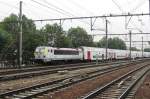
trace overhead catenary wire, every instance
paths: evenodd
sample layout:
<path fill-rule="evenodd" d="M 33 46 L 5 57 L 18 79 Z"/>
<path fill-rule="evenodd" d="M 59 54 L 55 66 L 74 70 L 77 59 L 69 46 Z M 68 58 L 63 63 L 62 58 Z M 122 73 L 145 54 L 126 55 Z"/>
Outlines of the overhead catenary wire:
<path fill-rule="evenodd" d="M 47 0 L 44 0 L 45 3 L 55 8 L 55 9 L 58 9 L 58 10 L 65 12 L 67 14 L 71 16 L 75 16 L 75 15 L 65 10 L 58 7 L 56 5 L 49 3 Z M 84 21 L 82 21 L 82 22 L 86 23 L 86 24 L 91 25 L 88 23 Z M 43 0 L 42 0 L 43 1 Z M 81 21 L 80 21 L 81 22 Z"/>
<path fill-rule="evenodd" d="M 64 11 L 66 15 L 67 14 L 70 17 L 70 16 L 72 17 L 73 15 L 70 14 L 71 13 L 65 12 L 65 10 L 62 9 L 62 10 L 60 10 L 60 13 L 61 11 Z M 38 21 L 38 20 L 33 20 L 33 21 Z M 46 21 L 49 21 L 49 20 L 46 20 Z M 65 18 L 64 20 L 66 20 Z M 42 20 L 43 22 L 44 20 Z M 58 10 L 59 8 L 57 10 Z M 35 1 L 35 0 L 34 0 Z M 47 4 L 48 4 L 48 3 Z M 49 4 L 50 5 L 50 4 Z M 55 5 L 54 6 L 55 6 Z M 56 7 L 57 8 L 57 7 Z M 67 13 L 68 13 L 68 14 Z M 111 15 L 110 15 L 111 16 Z M 61 18 L 60 18 L 61 19 Z"/>
<path fill-rule="evenodd" d="M 14 5 L 12 5 L 8 3 L 1 1 L 0 0 L 0 4 L 3 4 L 9 7 L 14 8 L 18 10 L 18 7 Z M 17 4 L 18 4 L 18 3 L 17 2 Z"/>
<path fill-rule="evenodd" d="M 124 11 L 121 7 L 116 1 L 112 0 L 112 1 L 118 8 L 121 12 L 125 12 Z"/>
<path fill-rule="evenodd" d="M 0 11 L 1 13 L 6 14 L 4 16 L 13 12 L 10 12 L 15 9 L 18 10 L 19 8 L 18 7 L 19 3 L 18 3 L 14 5 L 12 5 L 2 1 L 0 1 L 0 5 L 1 4 L 8 6 L 10 9 L 9 10 L 4 12 Z"/>
<path fill-rule="evenodd" d="M 144 0 L 140 2 L 136 7 L 131 10 L 131 12 L 134 12 L 144 4 L 146 0 Z M 134 25 L 135 29 L 139 30 L 140 32 L 140 30 L 133 22 L 132 24 Z M 129 20 L 127 24 L 128 25 L 131 20 L 132 16 L 129 18 Z"/>
<path fill-rule="evenodd" d="M 142 42 L 140 41 L 132 41 L 132 42 L 136 43 L 140 43 Z M 150 41 L 143 41 L 143 43 L 145 42 L 146 43 L 150 42 Z M 125 42 L 129 42 L 131 41 L 123 41 Z M 141 44 L 141 45 L 142 45 L 142 44 Z"/>
<path fill-rule="evenodd" d="M 146 0 L 144 0 L 140 2 L 139 3 L 136 7 L 131 10 L 131 12 L 133 12 L 137 10 L 139 8 L 144 4 L 145 4 Z"/>
<path fill-rule="evenodd" d="M 52 17 L 52 15 L 56 15 L 57 12 L 53 12 L 48 9 L 47 9 L 47 7 L 43 7 L 39 9 L 39 4 L 35 4 L 35 2 L 32 2 L 32 3 L 26 3 L 26 2 L 24 2 L 25 3 L 23 9 L 25 9 L 24 13 L 26 11 L 31 12 L 32 11 L 33 13 L 31 15 L 39 15 L 40 14 L 41 15 L 41 10 L 42 12 L 47 12 L 47 13 L 44 13 L 44 15 L 50 18 Z M 32 9 L 38 9 L 38 10 L 35 10 L 34 11 L 30 9 L 27 9 L 33 7 Z M 36 19 L 42 19 L 41 17 L 43 17 L 43 16 L 38 16 L 39 18 L 36 18 Z M 33 14 L 33 13 L 36 13 L 36 14 Z M 60 16 L 59 14 L 58 16 Z M 60 13 L 59 13 L 60 14 Z M 37 16 L 36 16 L 37 17 Z"/>
<path fill-rule="evenodd" d="M 73 15 L 72 13 L 66 11 L 60 8 L 58 8 L 57 6 L 54 5 L 49 3 L 48 4 L 52 6 L 48 6 L 47 4 L 44 4 L 34 0 L 30 0 L 44 7 L 45 7 L 51 10 L 57 11 L 56 12 L 60 13 L 67 16 L 72 17 L 76 15 Z M 83 22 L 87 24 L 90 25 L 88 22 L 82 21 L 79 20 L 80 22 Z M 50 7 L 53 6 L 53 7 Z M 62 11 L 64 11 L 62 12 Z M 54 7 L 54 8 L 53 7 Z M 61 10 L 61 11 L 60 11 Z"/>
<path fill-rule="evenodd" d="M 35 6 L 30 3 L 23 2 L 24 6 L 23 8 L 24 12 L 25 13 L 29 13 L 33 15 L 38 15 L 39 14 L 39 10 L 37 13 L 37 11 L 30 10 L 30 8 L 28 7 L 32 6 L 33 7 Z M 42 9 L 38 9 L 40 10 Z M 29 6 L 29 5 L 30 5 L 31 6 Z"/>
<path fill-rule="evenodd" d="M 135 8 L 134 8 L 129 12 L 134 12 L 144 4 L 146 0 L 141 1 Z M 128 21 L 126 25 L 128 25 L 131 20 L 132 16 L 131 16 Z M 136 28 L 139 30 L 140 29 L 136 26 L 134 25 L 136 24 L 133 24 L 135 27 Z"/>
<path fill-rule="evenodd" d="M 113 2 L 118 8 L 122 13 L 125 13 L 125 10 L 124 12 L 122 8 L 116 1 L 112 0 Z M 146 2 L 141 1 L 143 2 L 141 2 L 130 12 L 134 12 L 136 10 Z M 132 16 L 131 16 L 128 21 L 126 25 L 127 26 L 131 20 Z M 138 27 L 134 25 L 136 29 L 140 30 L 139 29 Z M 144 0 L 144 1 L 145 1 L 146 0 Z"/>
<path fill-rule="evenodd" d="M 31 0 L 34 1 L 35 1 L 35 0 Z M 36 2 L 37 2 L 38 1 L 36 1 Z M 56 7 L 56 6 L 55 5 L 55 7 Z M 68 14 L 69 14 L 69 13 L 68 12 Z"/>
<path fill-rule="evenodd" d="M 112 1 L 118 8 L 122 13 L 126 13 L 125 12 L 122 8 L 116 1 L 112 0 Z M 125 28 L 128 29 L 127 27 L 129 23 L 131 20 L 132 16 L 131 15 L 127 23 L 125 23 L 125 24 Z M 140 30 L 139 29 L 139 28 L 134 25 L 136 29 Z M 125 17 L 125 22 L 126 22 L 127 17 Z"/>
<path fill-rule="evenodd" d="M 145 3 L 143 1 L 141 2 L 131 11 L 132 12 L 136 10 Z M 114 0 L 112 0 L 116 5 L 118 7 L 120 11 L 122 11 L 122 13 L 124 13 L 124 11 L 122 9 Z M 130 29 L 126 27 L 128 26 L 129 22 L 131 21 L 132 16 L 131 15 L 127 23 L 125 23 L 125 27 L 127 29 Z M 137 29 L 138 31 L 141 31 L 141 29 L 138 28 L 135 24 L 132 23 L 134 25 L 134 28 L 131 28 L 131 29 Z M 143 2 L 143 3 L 142 2 Z M 126 18 L 126 17 L 125 17 Z M 126 20 L 126 19 L 125 19 Z"/>
<path fill-rule="evenodd" d="M 146 16 L 150 15 L 149 13 L 140 13 L 132 14 L 129 13 L 125 14 L 113 14 L 107 15 L 93 16 L 79 17 L 73 17 L 59 18 L 55 18 L 47 19 L 43 19 L 31 20 L 35 22 L 38 21 L 36 22 L 40 21 L 38 22 L 47 21 L 52 21 L 65 20 L 73 20 L 84 19 L 97 18 L 101 18 L 114 17 L 115 18 L 116 17 L 120 17 L 133 16 Z M 7 23 L 16 22 L 16 23 L 19 21 L 9 21 L 7 22 L 0 22 L 1 23 Z M 23 22 L 25 22 L 24 20 Z"/>
<path fill-rule="evenodd" d="M 14 12 L 10 12 L 14 9 L 18 10 L 19 9 L 18 5 L 20 4 L 18 3 L 15 5 L 10 4 L 2 1 L 0 1 L 0 4 L 5 5 L 11 8 L 10 9 L 10 10 L 6 12 L 4 12 L 0 11 L 1 13 L 5 14 L 4 16 L 5 18 L 5 15 L 7 15 L 11 13 L 12 13 Z M 25 10 L 28 11 L 32 11 L 32 14 L 35 12 L 33 11 L 32 10 L 27 8 L 28 7 L 24 7 Z M 25 2 L 22 4 L 27 5 L 29 5 Z M 28 12 L 27 11 L 27 13 L 28 13 Z"/>
<path fill-rule="evenodd" d="M 109 16 L 111 17 L 112 16 L 113 17 L 115 16 L 111 15 Z M 39 20 L 35 20 L 33 21 L 37 21 Z M 110 17 L 108 16 L 106 16 L 106 17 Z M 48 21 L 50 20 L 45 20 Z M 104 15 L 103 17 L 105 17 Z M 65 18 L 64 20 L 66 20 Z M 43 19 L 42 21 L 44 21 Z M 40 21 L 41 21 L 41 20 L 40 19 Z"/>
<path fill-rule="evenodd" d="M 60 8 L 50 3 L 46 0 L 42 0 L 42 1 L 51 6 L 59 10 L 64 12 L 70 16 L 70 15 L 73 16 L 75 16 L 73 14 Z"/>
<path fill-rule="evenodd" d="M 54 8 L 47 5 L 34 0 L 31 0 L 31 1 L 36 3 L 42 6 L 51 10 L 53 10 L 57 12 L 70 17 L 70 15 L 68 15 L 65 13 L 56 9 L 54 9 Z"/>
<path fill-rule="evenodd" d="M 63 20 L 72 20 L 75 19 L 73 20 L 77 19 L 75 20 L 80 19 L 84 19 L 97 18 L 104 18 L 109 17 L 107 18 L 112 17 L 120 17 L 133 16 L 146 16 L 150 15 L 150 13 L 138 13 L 134 14 L 129 13 L 125 14 L 113 14 L 107 15 L 93 16 L 79 17 L 74 17 L 64 18 L 60 18 L 48 19 L 34 20 L 32 21 L 50 21 Z"/>
<path fill-rule="evenodd" d="M 93 16 L 95 13 L 86 8 L 82 6 L 78 3 L 73 0 L 66 0 L 68 1 L 72 4 L 85 11 L 88 13 L 92 14 Z"/>

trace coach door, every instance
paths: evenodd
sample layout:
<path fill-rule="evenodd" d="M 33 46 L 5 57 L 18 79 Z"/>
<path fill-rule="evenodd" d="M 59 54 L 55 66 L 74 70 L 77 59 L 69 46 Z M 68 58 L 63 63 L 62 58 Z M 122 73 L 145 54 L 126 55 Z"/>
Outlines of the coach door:
<path fill-rule="evenodd" d="M 91 60 L 91 52 L 89 51 L 87 51 L 87 59 L 90 60 Z"/>

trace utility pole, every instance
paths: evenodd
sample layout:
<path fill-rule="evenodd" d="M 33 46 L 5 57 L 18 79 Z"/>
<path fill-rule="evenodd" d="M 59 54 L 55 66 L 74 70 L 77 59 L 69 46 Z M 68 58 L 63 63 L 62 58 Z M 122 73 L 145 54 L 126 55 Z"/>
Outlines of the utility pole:
<path fill-rule="evenodd" d="M 142 37 L 142 59 L 143 57 L 143 35 Z"/>
<path fill-rule="evenodd" d="M 20 5 L 19 14 L 19 40 L 18 38 L 19 42 L 18 55 L 18 62 L 19 68 L 21 68 L 22 62 L 22 1 L 20 1 Z"/>
<path fill-rule="evenodd" d="M 60 31 L 61 33 L 62 25 L 62 20 L 60 18 L 60 24 L 59 22 L 60 26 Z"/>
<path fill-rule="evenodd" d="M 149 15 L 150 13 L 150 0 L 149 1 Z"/>
<path fill-rule="evenodd" d="M 107 61 L 108 53 L 108 20 L 106 18 L 106 46 L 105 44 L 106 50 L 106 59 Z"/>
<path fill-rule="evenodd" d="M 131 43 L 132 39 L 131 35 L 131 31 L 130 29 L 129 34 L 130 45 L 129 49 L 130 49 L 129 57 L 131 60 Z"/>

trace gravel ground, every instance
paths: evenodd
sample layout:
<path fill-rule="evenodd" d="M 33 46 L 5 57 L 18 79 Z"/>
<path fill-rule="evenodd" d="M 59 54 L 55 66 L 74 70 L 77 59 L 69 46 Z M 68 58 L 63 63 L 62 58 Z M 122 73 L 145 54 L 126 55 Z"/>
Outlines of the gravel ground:
<path fill-rule="evenodd" d="M 120 75 L 122 75 L 134 69 L 138 66 L 138 67 L 143 66 L 141 65 L 146 63 L 141 63 L 143 64 L 133 65 L 128 68 L 125 68 L 114 71 L 113 71 L 110 73 L 105 74 L 89 80 L 81 82 L 67 88 L 57 91 L 58 92 L 49 93 L 43 97 L 40 97 L 40 99 L 76 99 L 82 96 L 95 89 L 98 87 L 102 86 L 107 83 L 113 80 L 118 77 L 120 77 Z"/>
<path fill-rule="evenodd" d="M 34 77 L 21 79 L 9 81 L 0 82 L 0 93 L 7 92 L 5 91 L 10 91 L 16 89 L 27 87 L 37 84 L 51 81 L 56 80 L 61 78 L 70 77 L 75 75 L 84 74 L 89 72 L 98 70 L 99 69 L 106 68 L 106 66 L 100 66 L 102 67 L 87 68 L 76 70 L 71 71 L 67 71 L 67 73 L 61 74 L 59 73 L 46 75 Z"/>
<path fill-rule="evenodd" d="M 135 96 L 134 97 L 134 99 L 150 99 L 150 72 L 149 72 L 144 81 L 141 85 L 139 89 L 138 87 L 138 91 L 137 89 Z"/>

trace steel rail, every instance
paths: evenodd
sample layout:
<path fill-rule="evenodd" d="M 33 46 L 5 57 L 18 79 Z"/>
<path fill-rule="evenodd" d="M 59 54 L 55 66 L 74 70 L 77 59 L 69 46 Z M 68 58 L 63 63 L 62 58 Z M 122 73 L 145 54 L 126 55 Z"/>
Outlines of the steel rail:
<path fill-rule="evenodd" d="M 146 73 L 150 71 L 150 69 L 149 69 L 145 71 L 139 78 L 135 80 L 136 81 L 132 83 L 124 92 L 118 99 L 125 99 L 133 88 L 134 88 L 134 85 L 135 87 L 137 83 L 144 77 Z"/>
<path fill-rule="evenodd" d="M 0 76 L 0 81 L 17 80 L 15 79 L 24 78 L 30 77 L 33 76 L 31 77 L 35 76 L 39 76 L 44 75 L 57 73 L 58 71 L 71 70 L 81 69 L 85 68 L 89 68 L 101 66 L 101 65 L 96 64 L 98 65 L 95 64 L 93 65 L 87 65 L 83 66 L 71 67 L 67 68 L 69 67 L 61 68 L 53 69 L 49 70 L 35 71 L 31 72 L 33 71 L 29 72 L 22 73 L 12 74 L 4 75 Z M 115 67 L 117 64 L 121 64 L 119 63 L 114 63 Z M 134 61 L 129 62 L 132 63 L 133 62 L 134 64 Z M 123 63 L 125 63 L 124 61 Z M 129 64 L 128 62 L 127 64 Z"/>
<path fill-rule="evenodd" d="M 57 68 L 61 68 L 73 66 L 89 65 L 96 64 L 95 62 L 90 62 L 92 63 L 83 63 L 71 64 L 59 65 L 53 66 L 55 65 L 50 66 L 46 66 L 38 67 L 40 66 L 36 67 L 30 67 L 18 69 L 8 69 L 10 70 L 4 69 L 4 72 L 2 69 L 0 72 L 0 76 L 4 74 L 8 74 L 19 73 L 33 71 L 44 70 Z M 113 63 L 120 63 L 118 62 L 111 62 L 107 63 L 102 63 L 98 65 L 107 65 Z M 127 62 L 125 61 L 119 61 L 122 62 Z"/>
<path fill-rule="evenodd" d="M 98 73 L 94 75 L 90 76 L 87 76 L 84 78 L 74 81 L 64 84 L 61 83 L 60 85 L 59 83 L 67 79 L 73 78 L 72 79 L 75 77 L 76 77 L 78 76 L 74 76 L 69 78 L 65 78 L 51 82 L 49 82 L 41 84 L 36 85 L 29 87 L 24 88 L 17 90 L 15 90 L 3 93 L 0 94 L 0 98 L 4 98 L 6 96 L 11 96 L 15 94 L 24 92 L 28 90 L 29 91 L 33 90 L 34 89 L 39 88 L 40 90 L 40 87 L 45 87 L 45 85 L 47 86 L 58 83 L 58 86 L 55 86 L 51 88 L 47 88 L 46 90 L 43 90 L 39 92 L 29 95 L 22 97 L 22 99 L 28 99 L 34 97 L 38 95 L 40 95 L 47 92 L 56 90 L 62 88 L 63 88 L 76 83 L 90 79 L 104 74 L 107 73 L 117 70 L 121 68 L 128 67 L 126 65 L 122 66 L 118 66 L 109 68 L 102 70 L 96 70 L 98 71 L 88 73 L 88 75 L 94 74 L 94 73 Z M 79 76 L 81 76 L 80 74 Z M 99 73 L 98 72 L 101 72 Z"/>
<path fill-rule="evenodd" d="M 97 90 L 93 91 L 85 96 L 80 99 L 92 99 L 97 96 L 99 96 L 97 95 L 103 92 L 112 85 L 121 80 L 133 73 L 145 67 L 145 66 L 149 66 L 148 65 L 147 63 L 146 65 L 138 68 L 129 72 L 114 80 L 109 83 L 108 83 L 102 87 L 98 88 Z M 123 99 L 125 98 L 120 98 Z M 123 94 L 123 96 L 124 96 L 124 95 Z"/>

